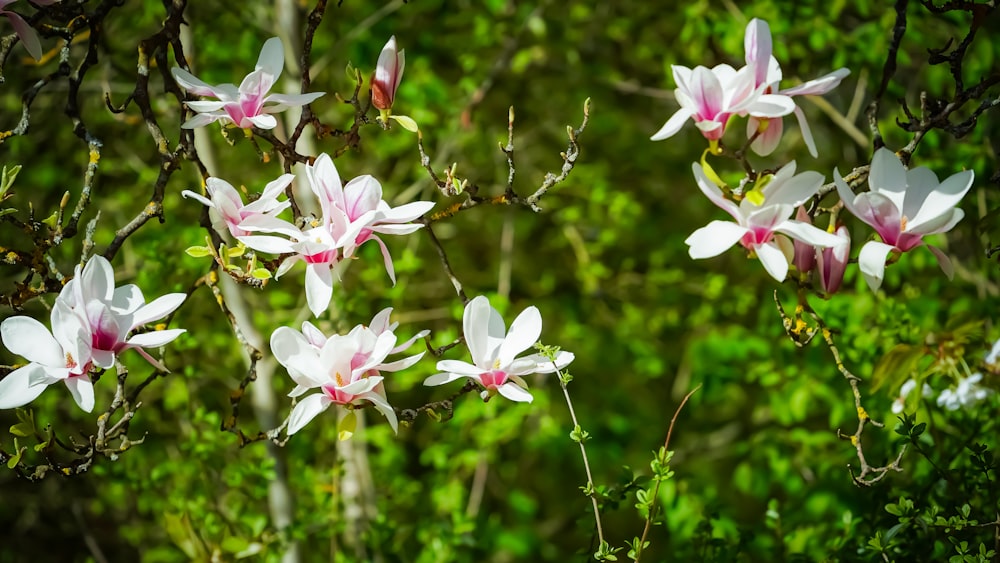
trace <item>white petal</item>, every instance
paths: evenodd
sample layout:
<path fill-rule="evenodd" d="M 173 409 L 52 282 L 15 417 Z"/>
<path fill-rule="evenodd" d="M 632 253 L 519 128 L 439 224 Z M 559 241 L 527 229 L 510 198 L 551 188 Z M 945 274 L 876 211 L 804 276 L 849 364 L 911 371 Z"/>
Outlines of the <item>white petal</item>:
<path fill-rule="evenodd" d="M 394 432 L 394 433 L 398 433 L 398 422 L 396 414 L 394 410 L 385 398 L 376 392 L 370 392 L 362 395 L 363 398 L 373 403 L 376 409 L 384 415 Z"/>
<path fill-rule="evenodd" d="M 531 394 L 513 382 L 508 382 L 499 386 L 497 390 L 501 395 L 510 400 L 517 402 L 532 402 L 533 398 Z"/>
<path fill-rule="evenodd" d="M 858 257 L 858 265 L 869 287 L 873 291 L 877 291 L 881 285 L 884 277 L 885 263 L 889 253 L 895 248 L 885 243 L 874 241 L 868 241 L 861 250 Z"/>
<path fill-rule="evenodd" d="M 767 126 L 765 130 L 760 133 L 751 145 L 752 150 L 759 155 L 766 156 L 772 153 L 779 143 L 783 132 L 783 122 L 782 118 L 771 118 L 767 120 Z M 763 118 L 758 118 L 749 116 L 747 126 L 747 137 L 751 138 L 757 131 Z"/>
<path fill-rule="evenodd" d="M 426 378 L 423 383 L 424 386 L 435 386 L 450 383 L 470 376 L 453 373 L 438 373 Z"/>
<path fill-rule="evenodd" d="M 81 409 L 88 413 L 92 412 L 95 402 L 94 390 L 93 385 L 88 375 L 70 377 L 65 380 L 66 385 L 69 389 L 74 400 Z"/>
<path fill-rule="evenodd" d="M 682 107 L 677 110 L 659 130 L 650 137 L 651 140 L 656 141 L 667 139 L 677 133 L 687 120 L 691 118 L 695 113 L 691 108 Z"/>
<path fill-rule="evenodd" d="M 0 409 L 7 409 L 24 406 L 39 396 L 47 386 L 58 379 L 49 377 L 44 367 L 37 363 L 30 363 L 11 372 L 7 376 L 0 380 Z"/>
<path fill-rule="evenodd" d="M 306 270 L 305 287 L 308 307 L 314 315 L 318 317 L 328 308 L 332 295 L 332 288 L 333 282 L 331 269 L 328 264 L 308 264 Z"/>
<path fill-rule="evenodd" d="M 954 268 L 950 259 L 943 251 L 936 247 L 931 245 L 926 245 L 929 250 L 934 254 L 942 270 L 950 281 L 954 278 Z"/>
<path fill-rule="evenodd" d="M 177 337 L 186 332 L 186 329 L 167 329 L 165 330 L 160 330 L 134 335 L 125 342 L 130 346 L 148 348 L 158 348 L 176 339 Z"/>
<path fill-rule="evenodd" d="M 893 152 L 885 147 L 882 147 L 876 151 L 871 164 L 869 179 L 871 190 L 889 198 L 899 210 L 903 210 L 907 178 L 905 169 L 900 161 Z"/>
<path fill-rule="evenodd" d="M 66 364 L 62 348 L 47 328 L 35 319 L 24 316 L 15 316 L 4 320 L 0 325 L 0 337 L 7 348 L 13 353 L 23 357 L 30 362 L 35 362 L 48 366 L 62 366 Z"/>
<path fill-rule="evenodd" d="M 472 364 L 458 360 L 441 360 L 436 365 L 436 369 L 452 373 L 463 376 L 477 376 L 484 371 L 484 370 Z"/>
<path fill-rule="evenodd" d="M 689 255 L 695 259 L 708 258 L 716 256 L 738 243 L 749 230 L 733 222 L 714 220 L 708 225 L 697 230 L 685 240 L 685 244 L 689 245 Z"/>
<path fill-rule="evenodd" d="M 289 417 L 287 433 L 290 436 L 296 433 L 318 415 L 326 410 L 332 403 L 331 399 L 323 394 L 313 394 L 303 399 L 296 404 Z"/>
<path fill-rule="evenodd" d="M 804 142 L 805 142 L 810 153 L 814 158 L 818 157 L 818 152 L 815 145 L 814 139 L 804 113 L 800 107 L 796 106 L 794 113 L 798 122 Z"/>
<path fill-rule="evenodd" d="M 165 317 L 177 309 L 183 303 L 186 298 L 186 294 L 182 293 L 172 293 L 160 297 L 135 311 L 133 319 L 133 327 L 145 324 Z"/>
<path fill-rule="evenodd" d="M 218 97 L 216 88 L 215 88 L 199 79 L 190 73 L 178 67 L 171 68 L 171 74 L 180 86 L 193 94 L 201 96 Z"/>
<path fill-rule="evenodd" d="M 924 225 L 931 222 L 936 218 L 946 214 L 959 203 L 971 187 L 974 177 L 973 171 L 967 170 L 951 176 L 927 194 L 921 203 L 919 210 L 914 216 L 909 216 L 910 222 L 907 231 L 925 234 L 931 230 L 923 230 Z M 910 196 L 908 192 L 905 204 L 910 204 Z M 912 185 L 907 190 L 915 190 Z"/>
<path fill-rule="evenodd" d="M 392 372 L 403 370 L 415 364 L 424 356 L 425 352 L 421 352 L 417 354 L 397 361 L 387 363 L 383 363 L 378 366 L 378 370 Z"/>
<path fill-rule="evenodd" d="M 811 80 L 797 86 L 781 91 L 780 93 L 791 96 L 800 95 L 821 95 L 830 91 L 838 85 L 851 72 L 846 68 L 842 68 L 815 79 Z"/>
<path fill-rule="evenodd" d="M 477 296 L 466 305 L 463 316 L 463 333 L 474 362 L 477 366 L 488 369 L 483 363 L 491 363 L 493 359 L 492 355 L 493 349 L 490 338 L 492 331 L 491 326 L 494 322 L 492 317 L 500 315 L 492 307 L 485 296 Z M 502 339 L 505 334 L 505 329 L 501 328 L 499 336 Z M 503 322 L 501 317 L 500 322 L 502 327 Z"/>
<path fill-rule="evenodd" d="M 790 97 L 779 94 L 766 94 L 760 96 L 756 101 L 746 107 L 746 112 L 756 117 L 762 117 L 775 118 L 784 116 L 793 112 L 796 106 L 794 102 Z"/>
<path fill-rule="evenodd" d="M 279 76 L 283 70 L 284 58 L 283 46 L 279 37 L 272 37 L 266 41 L 262 48 L 256 65 L 255 70 L 262 70 L 273 77 Z"/>
<path fill-rule="evenodd" d="M 707 176 L 698 162 L 692 163 L 692 170 L 700 190 L 716 205 L 731 215 L 738 222 L 743 222 L 743 215 L 738 205 L 727 199 L 719 188 Z"/>
<path fill-rule="evenodd" d="M 806 243 L 815 247 L 834 247 L 843 243 L 843 239 L 839 236 L 818 228 L 807 223 L 793 220 L 786 220 L 775 229 L 778 232 L 784 233 L 792 238 Z"/>
<path fill-rule="evenodd" d="M 785 255 L 777 245 L 773 242 L 762 244 L 753 247 L 757 255 L 765 269 L 773 278 L 780 282 L 786 278 L 789 265 L 788 261 Z"/>
<path fill-rule="evenodd" d="M 540 337 L 542 326 L 542 320 L 537 307 L 531 306 L 522 311 L 512 323 L 506 336 L 498 351 L 497 356 L 501 366 L 509 364 L 519 354 L 534 345 Z"/>

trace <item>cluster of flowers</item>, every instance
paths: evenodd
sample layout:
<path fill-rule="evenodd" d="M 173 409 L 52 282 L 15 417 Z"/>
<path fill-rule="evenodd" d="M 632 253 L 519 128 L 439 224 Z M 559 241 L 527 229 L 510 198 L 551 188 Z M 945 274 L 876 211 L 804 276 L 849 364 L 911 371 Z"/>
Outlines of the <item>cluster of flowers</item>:
<path fill-rule="evenodd" d="M 372 239 L 379 244 L 389 278 L 395 283 L 395 274 L 389 251 L 377 234 L 410 234 L 424 225 L 412 222 L 429 211 L 435 203 L 421 200 L 393 208 L 383 200 L 381 183 L 369 175 L 360 176 L 343 185 L 332 159 L 324 153 L 304 169 L 305 178 L 317 200 L 323 215 L 301 228 L 278 217 L 291 203 L 277 200 L 295 178 L 288 173 L 267 184 L 259 198 L 245 205 L 238 191 L 224 180 L 212 177 L 206 180 L 207 197 L 187 190 L 181 193 L 215 209 L 222 225 L 233 237 L 255 251 L 286 255 L 275 276 L 281 276 L 298 261 L 306 262 L 306 295 L 309 308 L 317 317 L 327 309 L 332 295 L 333 269 L 354 255 L 358 247 Z M 333 404 L 355 407 L 370 403 L 385 416 L 393 430 L 397 431 L 398 419 L 386 396 L 382 372 L 395 372 L 414 365 L 424 353 L 389 362 L 386 356 L 403 352 L 429 331 L 423 331 L 399 345 L 394 332 L 398 323 L 389 323 L 391 307 L 380 311 L 368 326 L 358 325 L 346 335 L 327 336 L 309 322 L 303 323 L 301 332 L 285 326 L 274 331 L 270 341 L 271 351 L 297 385 L 288 396 L 295 398 L 317 389 L 294 405 L 288 421 L 287 434 L 292 435 Z M 469 377 L 481 386 L 484 401 L 496 393 L 515 401 L 530 402 L 532 398 L 521 376 L 533 373 L 550 373 L 569 365 L 574 355 L 561 351 L 553 361 L 537 354 L 516 358 L 539 340 L 542 318 L 534 306 L 521 313 L 507 332 L 502 319 L 484 296 L 469 301 L 464 314 L 464 332 L 474 363 L 443 359 L 436 366 L 444 372 L 427 378 L 425 385 L 438 385 Z M 282 69 L 281 40 L 272 37 L 264 46 L 255 69 L 238 88 L 230 84 L 211 86 L 178 67 L 172 73 L 179 84 L 195 95 L 215 97 L 219 100 L 186 102 L 197 114 L 182 125 L 190 129 L 217 121 L 243 128 L 273 128 L 277 124 L 272 114 L 291 106 L 307 104 L 323 94 L 266 95 Z M 384 124 L 392 116 L 390 112 L 405 65 L 404 53 L 392 37 L 382 50 L 371 83 L 371 99 Z"/>
<path fill-rule="evenodd" d="M 424 356 L 424 352 L 391 362 L 386 361 L 387 355 L 401 353 L 430 332 L 425 330 L 399 345 L 394 332 L 399 323 L 389 323 L 391 307 L 378 313 L 368 326 L 358 325 L 346 335 L 327 336 L 309 322 L 303 323 L 301 332 L 284 326 L 271 335 L 270 345 L 275 358 L 287 371 L 297 385 L 288 396 L 298 397 L 313 389 L 320 391 L 309 395 L 295 405 L 289 418 L 287 432 L 292 435 L 333 404 L 355 407 L 369 402 L 385 416 L 393 430 L 397 430 L 397 417 L 385 394 L 382 372 L 395 372 L 411 366 Z M 474 363 L 455 360 L 440 360 L 436 368 L 444 372 L 429 376 L 423 383 L 429 386 L 441 385 L 465 378 L 473 380 L 482 388 L 481 395 L 485 401 L 497 393 L 513 401 L 531 402 L 532 398 L 522 377 L 534 373 L 550 373 L 566 367 L 574 358 L 573 354 L 562 351 L 552 360 L 538 354 L 516 357 L 536 343 L 541 335 L 542 321 L 539 311 L 533 306 L 524 310 L 507 330 L 502 318 L 485 297 L 480 296 L 471 300 L 464 309 L 463 330 Z"/>
<path fill-rule="evenodd" d="M 206 182 L 207 198 L 190 191 L 181 192 L 184 196 L 194 198 L 217 211 L 230 234 L 248 247 L 261 252 L 290 255 L 282 261 L 276 275 L 280 277 L 299 261 L 306 262 L 306 294 L 308 307 L 317 317 L 327 310 L 332 294 L 334 267 L 353 256 L 359 246 L 372 239 L 380 246 L 387 273 L 395 284 L 394 268 L 388 249 L 377 234 L 409 234 L 421 228 L 422 224 L 410 223 L 433 208 L 434 202 L 419 201 L 392 208 L 382 198 L 382 185 L 370 175 L 360 176 L 343 185 L 332 159 L 324 152 L 311 165 L 305 166 L 305 177 L 322 210 L 322 216 L 301 228 L 276 216 L 290 206 L 290 202 L 277 200 L 295 177 L 291 174 L 285 174 L 266 185 L 260 198 L 245 206 L 239 193 L 232 185 L 218 178 L 209 178 Z"/>
<path fill-rule="evenodd" d="M 993 389 L 980 385 L 984 378 L 983 373 L 975 372 L 965 377 L 959 378 L 956 385 L 942 390 L 937 396 L 936 404 L 940 407 L 953 411 L 963 408 L 970 408 L 982 402 L 994 393 Z M 917 386 L 917 380 L 910 378 L 900 388 L 899 395 L 893 402 L 891 409 L 893 413 L 899 414 L 904 411 L 908 397 Z M 994 345 L 984 361 L 988 370 L 994 374 L 1000 371 L 1000 339 Z M 924 381 L 921 390 L 921 398 L 932 398 L 935 391 Z"/>
<path fill-rule="evenodd" d="M 77 404 L 87 412 L 91 412 L 95 404 L 94 389 L 90 374 L 95 368 L 106 369 L 114 366 L 117 356 L 129 349 L 134 349 L 159 370 L 168 370 L 147 352 L 145 348 L 158 348 L 172 341 L 186 330 L 172 329 L 136 332 L 143 325 L 167 316 L 180 306 L 187 296 L 182 293 L 167 294 L 147 304 L 141 290 L 133 284 L 115 287 L 114 274 L 110 263 L 102 256 L 93 256 L 83 268 L 77 265 L 74 277 L 64 287 L 56 299 L 51 312 L 51 331 L 35 319 L 24 316 L 9 317 L 0 324 L 0 335 L 4 344 L 10 351 L 27 359 L 29 363 L 14 370 L 0 381 L 0 408 L 12 408 L 22 406 L 37 398 L 47 386 L 60 381 L 65 383 Z"/>
<path fill-rule="evenodd" d="M 778 281 L 784 281 L 792 263 L 803 277 L 815 269 L 821 289 L 827 294 L 838 291 L 849 259 L 851 240 L 848 228 L 832 219 L 826 232 L 814 226 L 802 205 L 817 194 L 824 182 L 822 174 L 810 171 L 797 174 L 794 161 L 773 174 L 759 178 L 751 189 L 738 193 L 728 190 L 716 176 L 696 162 L 692 168 L 699 188 L 715 204 L 728 213 L 736 221 L 715 221 L 695 231 L 686 241 L 692 259 L 715 257 L 738 243 L 759 259 L 768 273 Z M 747 134 L 754 151 L 767 155 L 776 147 L 782 131 L 781 116 L 795 112 L 810 152 L 816 157 L 816 147 L 801 109 L 794 104 L 792 95 L 823 94 L 835 87 L 849 72 L 844 68 L 785 91 L 777 88 L 782 76 L 780 65 L 771 54 L 771 38 L 768 24 L 756 18 L 748 24 L 745 38 L 746 66 L 737 71 L 727 65 L 695 69 L 673 66 L 679 109 L 651 139 L 658 140 L 673 136 L 690 117 L 715 150 L 731 116 L 749 116 Z M 947 232 L 965 215 L 956 206 L 972 185 L 973 171 L 962 171 L 941 182 L 932 171 L 922 166 L 908 170 L 890 150 L 881 147 L 875 154 L 870 167 L 868 192 L 855 195 L 835 168 L 834 179 L 843 207 L 874 229 L 882 241 L 868 241 L 858 255 L 858 265 L 869 287 L 874 291 L 881 286 L 889 253 L 903 253 L 926 244 L 949 279 L 954 274 L 951 262 L 941 250 L 924 243 L 923 236 Z"/>

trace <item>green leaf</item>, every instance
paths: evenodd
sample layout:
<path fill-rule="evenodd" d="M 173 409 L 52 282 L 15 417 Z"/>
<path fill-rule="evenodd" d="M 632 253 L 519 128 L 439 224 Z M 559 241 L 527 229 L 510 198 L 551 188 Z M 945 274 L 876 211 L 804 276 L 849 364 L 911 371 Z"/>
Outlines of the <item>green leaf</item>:
<path fill-rule="evenodd" d="M 207 554 L 201 539 L 197 534 L 192 525 L 188 514 L 164 513 L 165 525 L 165 530 L 177 547 L 181 549 L 190 559 L 206 559 Z"/>
<path fill-rule="evenodd" d="M 212 252 L 210 248 L 202 246 L 191 246 L 186 249 L 185 252 L 189 256 L 197 258 L 204 257 L 212 255 Z"/>
<path fill-rule="evenodd" d="M 398 123 L 405 129 L 409 131 L 414 133 L 418 132 L 418 126 L 416 122 L 411 118 L 407 116 L 401 115 L 390 115 L 389 118 L 394 120 Z"/>
<path fill-rule="evenodd" d="M 256 268 L 250 274 L 253 278 L 257 279 L 266 280 L 271 278 L 272 276 L 271 272 L 265 268 Z"/>
<path fill-rule="evenodd" d="M 921 346 L 915 346 L 904 344 L 898 344 L 880 359 L 873 372 L 873 391 L 887 385 L 891 388 L 895 388 L 901 385 L 906 379 L 910 378 L 917 367 L 919 360 L 925 356 L 925 349 Z"/>
<path fill-rule="evenodd" d="M 356 429 L 357 419 L 353 410 L 349 410 L 345 416 L 340 421 L 338 425 L 338 439 L 342 441 L 350 439 L 353 435 Z"/>
<path fill-rule="evenodd" d="M 26 422 L 21 422 L 10 427 L 9 432 L 16 436 L 23 437 L 27 437 L 32 435 L 34 431 L 34 427 L 33 424 Z"/>

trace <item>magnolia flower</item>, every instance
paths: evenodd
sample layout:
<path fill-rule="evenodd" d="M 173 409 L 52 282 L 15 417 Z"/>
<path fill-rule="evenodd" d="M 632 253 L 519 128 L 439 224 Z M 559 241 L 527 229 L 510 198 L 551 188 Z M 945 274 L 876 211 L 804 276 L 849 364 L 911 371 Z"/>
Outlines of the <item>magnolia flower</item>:
<path fill-rule="evenodd" d="M 542 321 L 538 309 L 533 306 L 526 308 L 514 321 L 507 332 L 503 319 L 484 296 L 477 296 L 466 305 L 463 317 L 464 336 L 474 363 L 455 360 L 443 360 L 438 362 L 436 368 L 445 372 L 430 376 L 423 383 L 428 386 L 442 385 L 467 377 L 483 387 L 482 397 L 485 401 L 497 393 L 513 401 L 522 402 L 532 402 L 532 397 L 522 376 L 534 373 L 552 373 L 565 367 L 575 358 L 572 353 L 561 351 L 553 361 L 539 354 L 533 354 L 518 358 L 516 356 L 534 345 L 541 335 Z"/>
<path fill-rule="evenodd" d="M 159 370 L 168 371 L 160 362 L 149 355 L 144 348 L 158 348 L 176 339 L 185 329 L 158 330 L 127 336 L 136 328 L 166 316 L 178 308 L 187 296 L 182 293 L 173 293 L 162 296 L 147 304 L 141 290 L 133 284 L 115 288 L 113 268 L 103 256 L 93 256 L 84 267 L 76 266 L 75 277 L 66 284 L 56 300 L 81 318 L 86 327 L 94 364 L 102 368 L 109 368 L 114 365 L 115 355 L 132 348 Z"/>
<path fill-rule="evenodd" d="M 817 271 L 822 291 L 829 295 L 835 293 L 839 288 L 843 280 L 849 258 L 851 243 L 849 231 L 846 226 L 841 225 L 834 234 L 840 239 L 840 243 L 834 246 L 825 248 L 818 248 L 814 250 L 817 266 Z"/>
<path fill-rule="evenodd" d="M 993 391 L 978 384 L 984 376 L 977 372 L 966 378 L 961 379 L 958 385 L 954 390 L 950 389 L 943 390 L 938 397 L 937 404 L 949 410 L 956 410 L 961 407 L 968 408 L 986 399 Z"/>
<path fill-rule="evenodd" d="M 206 188 L 209 198 L 188 190 L 181 191 L 182 196 L 193 198 L 218 212 L 231 235 L 248 247 L 258 251 L 279 254 L 291 251 L 291 243 L 285 239 L 272 236 L 254 234 L 248 227 L 259 229 L 279 220 L 275 217 L 291 205 L 289 201 L 279 202 L 277 199 L 294 178 L 294 174 L 284 174 L 266 185 L 260 197 L 251 203 L 245 205 L 238 191 L 230 184 L 222 179 L 211 177 L 206 180 Z"/>
<path fill-rule="evenodd" d="M 7 17 L 25 48 L 32 57 L 36 60 L 40 60 L 42 55 L 42 49 L 37 32 L 17 13 L 4 9 L 17 0 L 0 0 L 0 15 Z M 34 0 L 34 3 L 38 5 L 47 6 L 57 2 L 60 0 Z"/>
<path fill-rule="evenodd" d="M 297 387 L 288 396 L 297 398 L 312 389 L 319 388 L 321 392 L 309 395 L 297 403 L 289 417 L 288 434 L 293 435 L 332 404 L 357 405 L 369 400 L 386 418 L 393 430 L 397 432 L 397 418 L 385 395 L 382 371 L 395 372 L 411 366 L 423 356 L 424 352 L 393 362 L 385 362 L 387 355 L 402 351 L 428 332 L 423 332 L 403 344 L 396 345 L 395 324 L 388 325 L 390 308 L 379 312 L 369 328 L 359 324 L 348 335 L 335 335 L 328 337 L 308 322 L 304 323 L 302 333 L 286 327 L 278 328 L 271 336 L 271 348 L 278 362 L 285 366 Z"/>
<path fill-rule="evenodd" d="M 216 98 L 220 101 L 191 101 L 184 103 L 198 114 L 182 124 L 183 128 L 195 128 L 220 120 L 233 123 L 238 127 L 246 129 L 253 127 L 268 129 L 276 127 L 277 121 L 271 114 L 278 113 L 288 108 L 305 105 L 322 96 L 324 92 L 293 95 L 287 94 L 268 94 L 283 69 L 284 57 L 281 40 L 275 37 L 266 41 L 262 49 L 254 71 L 246 76 L 238 88 L 229 83 L 212 86 L 202 81 L 187 71 L 176 67 L 172 69 L 172 74 L 179 85 L 194 95 Z"/>
<path fill-rule="evenodd" d="M 916 381 L 912 378 L 903 383 L 900 389 L 899 395 L 894 401 L 890 410 L 895 414 L 899 414 L 903 412 L 907 396 L 916 388 Z M 923 383 L 921 394 L 925 398 L 930 397 L 933 393 L 932 389 L 927 383 Z"/>
<path fill-rule="evenodd" d="M 816 79 L 808 81 L 796 87 L 780 90 L 778 86 L 782 78 L 781 66 L 772 55 L 772 44 L 769 26 L 765 21 L 755 18 L 747 24 L 745 38 L 746 66 L 752 69 L 755 88 L 763 88 L 766 94 L 774 93 L 791 98 L 798 95 L 822 95 L 833 89 L 851 72 L 847 69 L 842 68 Z M 748 139 L 760 131 L 751 146 L 754 151 L 762 156 L 770 154 L 777 146 L 783 130 L 783 120 L 779 117 L 750 115 L 747 125 Z M 794 106 L 794 113 L 798 121 L 805 142 L 812 156 L 818 156 L 814 141 L 803 111 L 798 106 Z"/>
<path fill-rule="evenodd" d="M 783 95 L 764 93 L 765 86 L 756 87 L 752 70 L 749 66 L 737 71 L 728 65 L 722 64 L 711 69 L 701 66 L 691 69 L 675 65 L 671 68 L 676 85 L 675 98 L 681 106 L 651 139 L 655 141 L 668 138 L 675 134 L 689 118 L 693 119 L 704 137 L 712 142 L 722 138 L 727 121 L 733 115 L 750 115 L 763 118 L 780 117 L 796 109 L 791 99 Z"/>
<path fill-rule="evenodd" d="M 383 121 L 388 117 L 395 98 L 396 92 L 401 81 L 405 65 L 404 50 L 397 50 L 396 37 L 392 36 L 383 48 L 378 59 L 376 69 L 371 78 L 371 91 L 372 105 L 379 110 Z"/>
<path fill-rule="evenodd" d="M 922 238 L 927 235 L 947 232 L 964 217 L 964 212 L 956 206 L 971 186 L 974 175 L 971 170 L 960 172 L 939 183 L 937 176 L 925 166 L 906 170 L 891 150 L 882 147 L 876 152 L 873 158 L 869 175 L 870 191 L 855 195 L 835 168 L 834 178 L 841 198 L 849 211 L 877 231 L 883 242 L 870 241 L 862 248 L 858 258 L 859 266 L 872 292 L 879 288 L 883 280 L 886 259 L 891 251 L 902 253 L 925 244 Z M 953 268 L 950 260 L 942 251 L 931 245 L 925 245 L 935 256 L 942 269 L 949 279 L 953 276 Z"/>
<path fill-rule="evenodd" d="M 776 238 L 775 234 L 780 233 L 814 246 L 829 247 L 840 244 L 841 240 L 836 236 L 803 222 L 789 219 L 796 208 L 815 194 L 822 184 L 824 178 L 819 173 L 810 171 L 795 175 L 795 162 L 793 161 L 778 171 L 754 197 L 745 196 L 738 205 L 727 199 L 719 188 L 710 181 L 698 163 L 691 165 L 700 189 L 710 200 L 733 217 L 736 223 L 716 220 L 692 233 L 684 242 L 689 245 L 689 255 L 695 259 L 715 257 L 738 242 L 757 256 L 768 273 L 778 281 L 783 281 L 787 275 L 789 260 L 779 243 L 789 247 L 788 241 Z"/>
<path fill-rule="evenodd" d="M 13 408 L 23 406 L 38 397 L 48 385 L 61 381 L 65 383 L 79 407 L 88 413 L 92 411 L 95 403 L 93 384 L 89 375 L 93 360 L 90 332 L 80 316 L 74 313 L 67 304 L 57 299 L 51 313 L 51 332 L 36 320 L 25 316 L 17 316 L 9 318 L 0 323 L 0 338 L 10 351 L 27 359 L 30 363 L 11 372 L 0 381 L 0 408 Z"/>
<path fill-rule="evenodd" d="M 382 198 L 381 184 L 369 175 L 360 176 L 343 185 L 332 159 L 325 153 L 318 156 L 313 164 L 305 166 L 305 174 L 311 189 L 319 200 L 323 216 L 321 221 L 315 221 L 312 228 L 302 231 L 283 221 L 270 221 L 267 225 L 256 219 L 244 223 L 251 230 L 284 234 L 295 240 L 289 251 L 296 253 L 282 263 L 276 275 L 281 276 L 300 260 L 307 262 L 306 287 L 307 302 L 314 315 L 318 316 L 328 307 L 332 294 L 333 279 L 332 268 L 342 260 L 353 256 L 358 246 L 372 239 L 379 244 L 389 278 L 395 283 L 394 269 L 388 249 L 377 234 L 407 234 L 421 228 L 422 224 L 409 223 L 433 208 L 434 202 L 419 201 L 392 208 Z"/>

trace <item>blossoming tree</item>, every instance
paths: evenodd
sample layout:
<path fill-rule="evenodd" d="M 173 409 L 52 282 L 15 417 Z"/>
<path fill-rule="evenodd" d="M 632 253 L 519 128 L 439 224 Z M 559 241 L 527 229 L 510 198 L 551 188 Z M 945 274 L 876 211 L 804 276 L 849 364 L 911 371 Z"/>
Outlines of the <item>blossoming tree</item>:
<path fill-rule="evenodd" d="M 0 437 L 1 484 L 12 493 L 0 521 L 24 542 L 11 548 L 16 559 L 469 561 L 662 560 L 997 560 L 993 422 L 1000 374 L 995 343 L 997 166 L 991 138 L 1000 92 L 996 46 L 985 33 L 1000 14 L 991 3 L 898 2 L 893 6 L 752 3 L 713 13 L 697 2 L 668 12 L 631 1 L 618 5 L 495 3 L 446 10 L 422 3 L 281 2 L 231 7 L 172 0 L 153 6 L 104 0 L 0 2 L 0 96 L 8 110 L 0 119 L 0 305 L 0 415 L 9 431 Z"/>

